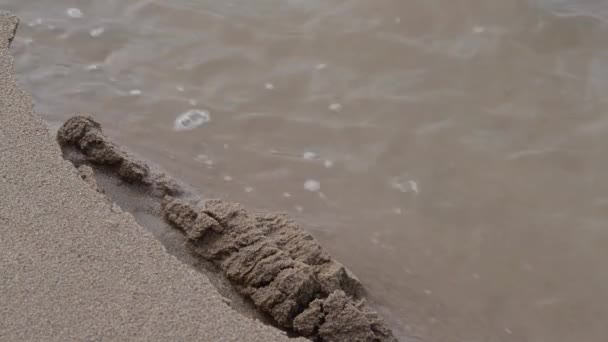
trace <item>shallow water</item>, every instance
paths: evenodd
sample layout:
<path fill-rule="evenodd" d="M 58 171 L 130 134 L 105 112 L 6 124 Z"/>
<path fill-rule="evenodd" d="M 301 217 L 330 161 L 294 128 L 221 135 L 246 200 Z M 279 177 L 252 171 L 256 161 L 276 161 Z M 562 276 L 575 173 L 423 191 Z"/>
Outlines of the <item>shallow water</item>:
<path fill-rule="evenodd" d="M 424 341 L 604 341 L 608 335 L 608 276 L 602 266 L 608 258 L 608 93 L 608 3 L 600 0 L 373 0 L 264 0 L 252 1 L 184 0 L 172 1 L 146 0 L 66 1 L 0 0 L 0 7 L 17 13 L 23 20 L 13 46 L 19 82 L 33 95 L 37 111 L 55 127 L 76 112 L 95 114 L 111 137 L 209 195 L 242 202 L 250 207 L 290 212 L 364 282 L 375 304 L 401 336 L 415 336 Z M 211 116 L 194 129 L 178 129 L 177 117 L 194 108 Z"/>

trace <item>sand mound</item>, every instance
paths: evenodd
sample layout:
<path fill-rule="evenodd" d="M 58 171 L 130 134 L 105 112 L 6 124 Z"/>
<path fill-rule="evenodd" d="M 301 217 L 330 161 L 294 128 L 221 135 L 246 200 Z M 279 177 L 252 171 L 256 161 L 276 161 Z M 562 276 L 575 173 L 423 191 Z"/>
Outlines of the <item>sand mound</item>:
<path fill-rule="evenodd" d="M 87 115 L 70 118 L 59 130 L 57 140 L 64 149 L 73 149 L 83 155 L 87 163 L 109 170 L 128 183 L 146 186 L 153 190 L 152 195 L 164 196 L 161 214 L 168 223 L 182 231 L 187 238 L 189 249 L 197 256 L 216 265 L 237 290 L 241 294 L 250 299 L 259 310 L 269 315 L 280 326 L 317 341 L 397 341 L 384 321 L 364 302 L 362 285 L 356 277 L 342 265 L 334 260 L 315 240 L 312 236 L 284 215 L 250 213 L 237 204 L 218 200 L 206 200 L 202 209 L 176 196 L 184 193 L 174 180 L 161 173 L 155 173 L 143 162 L 130 155 L 103 135 L 100 124 Z M 80 171 L 83 179 L 89 180 L 93 173 L 85 167 Z"/>
<path fill-rule="evenodd" d="M 218 200 L 207 200 L 203 208 L 198 210 L 187 202 L 167 196 L 163 208 L 166 219 L 186 234 L 194 252 L 217 265 L 242 294 L 250 298 L 259 309 L 268 314 L 279 324 L 300 334 L 321 341 L 396 341 L 385 323 L 361 300 L 362 290 L 360 282 L 343 266 L 332 259 L 311 236 L 283 215 L 275 214 L 250 214 L 239 205 Z"/>

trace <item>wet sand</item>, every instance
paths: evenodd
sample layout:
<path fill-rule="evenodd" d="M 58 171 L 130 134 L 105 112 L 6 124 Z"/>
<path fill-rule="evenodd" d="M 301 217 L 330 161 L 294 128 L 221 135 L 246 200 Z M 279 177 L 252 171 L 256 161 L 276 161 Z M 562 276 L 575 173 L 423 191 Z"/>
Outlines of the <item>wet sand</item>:
<path fill-rule="evenodd" d="M 203 199 L 194 188 L 190 191 L 162 171 L 156 170 L 106 137 L 100 124 L 89 115 L 77 115 L 66 121 L 57 132 L 57 139 L 65 158 L 76 166 L 80 175 L 96 192 L 108 194 L 109 200 L 118 197 L 101 175 L 113 178 L 121 194 L 140 193 L 143 201 L 127 204 L 135 212 L 142 211 L 148 214 L 143 226 L 154 233 L 165 246 L 169 246 L 173 254 L 187 254 L 193 259 L 212 264 L 201 271 L 215 279 L 224 279 L 219 288 L 225 291 L 225 285 L 235 290 L 275 325 L 297 335 L 321 342 L 359 341 L 390 342 L 397 341 L 384 319 L 367 304 L 362 284 L 353 273 L 329 255 L 313 237 L 285 214 L 248 211 L 239 204 L 217 199 Z M 174 237 L 174 230 L 182 231 L 186 241 Z M 194 264 L 188 259 L 187 264 Z"/>
<path fill-rule="evenodd" d="M 0 192 L 3 196 L 0 200 L 0 303 L 0 340 L 11 341 L 35 340 L 54 341 L 125 340 L 280 341 L 289 340 L 281 332 L 238 314 L 227 305 L 208 279 L 168 254 L 157 240 L 136 223 L 131 214 L 125 213 L 82 180 L 74 167 L 62 158 L 60 150 L 42 120 L 33 111 L 31 98 L 17 87 L 12 73 L 13 61 L 7 49 L 17 22 L 16 17 L 0 14 Z"/>

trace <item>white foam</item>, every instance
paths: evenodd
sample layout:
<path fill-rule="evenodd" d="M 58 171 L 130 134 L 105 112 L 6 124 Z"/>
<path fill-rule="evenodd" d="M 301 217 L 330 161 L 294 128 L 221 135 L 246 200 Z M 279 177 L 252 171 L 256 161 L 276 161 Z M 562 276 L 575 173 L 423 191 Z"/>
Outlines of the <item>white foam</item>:
<path fill-rule="evenodd" d="M 265 87 L 267 90 L 271 90 L 275 89 L 275 86 L 271 83 L 267 83 L 266 82 Z"/>
<path fill-rule="evenodd" d="M 404 179 L 406 178 L 402 176 L 400 177 L 396 177 L 391 180 L 391 187 L 404 193 L 408 193 L 412 192 L 416 194 L 419 194 L 420 190 L 417 182 L 413 180 L 409 179 Z"/>
<path fill-rule="evenodd" d="M 485 27 L 481 26 L 475 26 L 472 30 L 472 32 L 476 34 L 480 34 L 484 32 L 485 32 Z"/>
<path fill-rule="evenodd" d="M 411 189 L 417 194 L 419 193 L 418 185 L 416 181 L 411 180 L 407 182 L 409 183 Z"/>
<path fill-rule="evenodd" d="M 179 85 L 175 87 L 177 88 L 176 89 L 180 92 L 184 92 L 185 90 L 185 88 L 183 86 Z"/>
<path fill-rule="evenodd" d="M 233 179 L 231 176 L 227 175 L 226 177 L 225 175 L 223 179 L 228 182 L 232 181 Z"/>
<path fill-rule="evenodd" d="M 325 160 L 324 162 L 324 166 L 327 168 L 329 168 L 333 167 L 334 163 L 332 160 Z"/>
<path fill-rule="evenodd" d="M 66 12 L 68 16 L 72 17 L 73 18 L 82 18 L 84 15 L 82 11 L 80 9 L 76 8 L 68 8 Z"/>
<path fill-rule="evenodd" d="M 308 180 L 306 180 L 304 184 L 304 189 L 312 192 L 316 192 L 320 190 L 321 189 L 321 185 L 319 181 L 310 179 Z"/>
<path fill-rule="evenodd" d="M 200 154 L 198 155 L 193 159 L 198 162 L 203 162 L 207 160 L 208 160 L 208 156 L 204 154 Z"/>
<path fill-rule="evenodd" d="M 129 91 L 129 94 L 133 96 L 138 96 L 142 94 L 142 91 L 138 89 L 133 89 Z"/>
<path fill-rule="evenodd" d="M 92 29 L 89 33 L 91 37 L 98 37 L 102 35 L 105 31 L 105 28 L 103 27 L 97 27 L 99 28 Z"/>
<path fill-rule="evenodd" d="M 196 109 L 192 109 L 176 117 L 174 124 L 174 131 L 181 131 L 192 130 L 210 121 L 210 115 L 208 111 Z"/>
<path fill-rule="evenodd" d="M 42 18 L 38 18 L 33 21 L 29 23 L 28 22 L 28 26 L 33 27 L 39 25 L 41 25 L 43 21 Z"/>
<path fill-rule="evenodd" d="M 191 106 L 196 106 L 198 103 L 196 100 L 192 99 L 191 100 L 190 98 L 189 103 Z"/>
<path fill-rule="evenodd" d="M 313 152 L 309 151 L 305 152 L 304 152 L 302 157 L 307 160 L 313 160 L 317 158 L 317 154 Z"/>
<path fill-rule="evenodd" d="M 319 64 L 317 64 L 315 68 L 318 70 L 322 70 L 326 68 L 327 66 L 327 64 L 321 63 Z"/>
<path fill-rule="evenodd" d="M 245 187 L 245 192 L 250 193 L 254 191 L 254 188 L 252 187 Z"/>
<path fill-rule="evenodd" d="M 95 64 L 91 64 L 86 67 L 86 70 L 91 71 L 97 70 L 99 69 L 99 65 Z"/>
<path fill-rule="evenodd" d="M 341 110 L 342 109 L 342 105 L 338 103 L 333 103 L 329 105 L 329 109 L 333 111 L 337 111 L 336 112 Z"/>
<path fill-rule="evenodd" d="M 288 192 L 284 192 L 282 195 L 284 196 L 282 197 L 289 198 L 291 197 L 291 194 Z"/>
<path fill-rule="evenodd" d="M 299 212 L 301 212 L 299 213 L 303 212 L 304 208 L 302 206 L 298 205 L 297 204 L 294 208 Z"/>

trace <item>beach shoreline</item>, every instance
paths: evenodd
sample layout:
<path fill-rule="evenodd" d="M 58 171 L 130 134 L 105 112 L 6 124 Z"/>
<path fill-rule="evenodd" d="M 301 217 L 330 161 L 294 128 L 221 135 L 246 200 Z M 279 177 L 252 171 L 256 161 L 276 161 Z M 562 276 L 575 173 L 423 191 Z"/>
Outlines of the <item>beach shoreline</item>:
<path fill-rule="evenodd" d="M 148 232 L 136 223 L 133 216 L 107 201 L 104 196 L 82 180 L 73 165 L 63 159 L 59 148 L 42 119 L 34 113 L 31 97 L 17 87 L 13 73 L 13 59 L 8 49 L 18 23 L 16 16 L 4 13 L 0 17 L 0 189 L 3 195 L 0 207 L 0 224 L 2 231 L 0 242 L 0 271 L 3 275 L 0 284 L 0 299 L 3 309 L 0 315 L 0 340 L 24 340 L 128 340 L 283 341 L 289 340 L 283 332 L 241 315 L 229 307 L 208 279 L 166 252 L 163 246 Z"/>
<path fill-rule="evenodd" d="M 0 14 L 2 60 L 2 136 L 2 174 L 6 205 L 0 207 L 0 219 L 7 233 L 2 245 L 9 266 L 5 294 L 10 307 L 0 336 L 9 339 L 44 339 L 39 332 L 61 330 L 65 335 L 53 335 L 52 339 L 83 339 L 112 337 L 151 340 L 166 338 L 214 340 L 280 341 L 287 338 L 287 332 L 321 341 L 396 341 L 386 323 L 366 304 L 362 285 L 352 273 L 332 258 L 307 232 L 281 214 L 251 213 L 234 203 L 203 200 L 163 172 L 154 170 L 102 135 L 100 124 L 88 116 L 75 116 L 62 125 L 55 142 L 48 128 L 36 114 L 30 97 L 15 84 L 9 47 L 18 26 L 18 18 L 9 14 Z M 183 217 L 195 215 L 212 221 L 228 207 L 235 212 L 224 217 L 235 222 L 220 220 L 195 236 L 191 233 L 201 227 Z M 21 306 L 31 294 L 26 285 L 34 277 L 44 293 L 43 306 Z M 26 266 L 15 260 L 15 255 L 31 255 L 52 255 Z M 49 315 L 48 310 L 71 311 L 69 315 L 44 320 L 39 317 Z M 27 329 L 22 325 L 33 320 L 45 324 L 38 329 Z M 95 320 L 90 327 L 75 320 L 88 316 Z M 153 325 L 153 329 L 144 332 L 140 324 Z M 198 202 L 206 209 L 196 214 Z M 193 311 L 205 311 L 204 319 Z M 97 314 L 95 310 L 100 306 L 106 309 Z"/>

